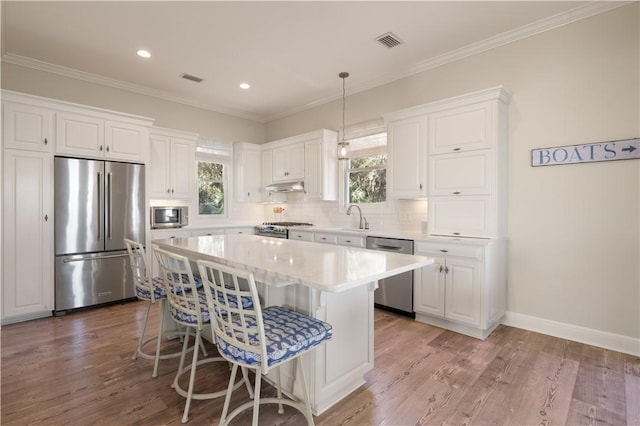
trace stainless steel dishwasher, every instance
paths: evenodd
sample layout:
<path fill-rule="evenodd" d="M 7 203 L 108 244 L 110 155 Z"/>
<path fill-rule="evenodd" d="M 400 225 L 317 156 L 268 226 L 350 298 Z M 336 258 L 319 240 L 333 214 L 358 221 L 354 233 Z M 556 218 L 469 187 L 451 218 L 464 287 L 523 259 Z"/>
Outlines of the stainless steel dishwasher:
<path fill-rule="evenodd" d="M 394 276 L 379 280 L 378 287 L 374 293 L 374 303 L 376 307 L 409 316 L 415 318 L 415 313 L 413 307 L 413 271 L 408 271 Z M 368 236 L 365 248 L 375 250 L 393 252 L 407 254 L 413 254 L 413 240 L 399 239 Z"/>

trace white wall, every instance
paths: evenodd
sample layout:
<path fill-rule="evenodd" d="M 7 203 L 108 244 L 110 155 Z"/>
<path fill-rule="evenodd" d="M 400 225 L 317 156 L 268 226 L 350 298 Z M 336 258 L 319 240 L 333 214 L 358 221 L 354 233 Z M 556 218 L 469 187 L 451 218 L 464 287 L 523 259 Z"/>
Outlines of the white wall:
<path fill-rule="evenodd" d="M 607 141 L 640 136 L 639 7 L 636 3 L 452 63 L 347 98 L 347 125 L 379 118 L 383 113 L 497 85 L 504 85 L 513 96 L 510 106 L 509 187 L 509 245 L 508 310 L 514 313 L 640 339 L 640 161 L 633 160 L 533 168 L 529 165 L 533 148 Z M 266 140 L 274 140 L 324 127 L 340 128 L 340 101 L 267 123 Z"/>

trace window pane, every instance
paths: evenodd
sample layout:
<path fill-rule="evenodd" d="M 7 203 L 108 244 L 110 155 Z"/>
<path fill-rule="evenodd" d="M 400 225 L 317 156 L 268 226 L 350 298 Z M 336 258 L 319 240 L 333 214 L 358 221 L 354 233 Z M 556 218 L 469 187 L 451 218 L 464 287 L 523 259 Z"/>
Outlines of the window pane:
<path fill-rule="evenodd" d="M 378 169 L 380 170 L 356 171 L 352 171 L 348 173 L 349 183 L 348 181 L 349 193 L 349 203 L 375 203 L 386 202 L 386 169 Z"/>
<path fill-rule="evenodd" d="M 223 170 L 223 164 L 206 161 L 198 161 L 198 202 L 199 214 L 206 215 L 215 215 L 224 214 L 224 193 Z"/>
<path fill-rule="evenodd" d="M 382 166 L 386 165 L 386 154 L 378 154 L 380 155 L 375 155 L 363 157 L 353 158 L 350 161 L 350 168 L 354 169 L 367 167 L 378 166 Z"/>

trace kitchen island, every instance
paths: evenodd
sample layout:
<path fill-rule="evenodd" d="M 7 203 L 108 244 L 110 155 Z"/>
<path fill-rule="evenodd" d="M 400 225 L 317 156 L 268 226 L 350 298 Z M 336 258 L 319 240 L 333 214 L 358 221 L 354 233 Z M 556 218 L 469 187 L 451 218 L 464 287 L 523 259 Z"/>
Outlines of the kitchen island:
<path fill-rule="evenodd" d="M 373 293 L 377 286 L 377 280 L 425 266 L 434 262 L 431 258 L 355 248 L 240 234 L 233 234 L 159 240 L 152 241 L 155 246 L 185 256 L 194 261 L 203 259 L 254 272 L 263 306 L 284 305 L 327 322 L 334 326 L 332 339 L 302 357 L 313 411 L 317 416 L 365 383 L 364 374 L 373 368 L 374 356 L 373 325 Z M 300 383 L 293 383 L 292 372 L 283 367 L 283 388 L 300 396 Z"/>

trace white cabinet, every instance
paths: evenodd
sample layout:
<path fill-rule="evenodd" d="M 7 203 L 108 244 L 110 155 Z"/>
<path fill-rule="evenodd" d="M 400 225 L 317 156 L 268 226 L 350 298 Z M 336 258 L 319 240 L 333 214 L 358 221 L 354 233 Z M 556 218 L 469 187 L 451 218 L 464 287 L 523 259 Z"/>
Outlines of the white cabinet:
<path fill-rule="evenodd" d="M 338 187 L 337 178 L 338 174 L 337 151 L 337 133 L 329 130 L 323 130 L 308 135 L 312 138 L 304 142 L 304 153 L 305 157 L 304 166 L 304 180 L 306 199 L 316 199 L 328 201 L 335 201 L 338 197 Z"/>
<path fill-rule="evenodd" d="M 429 156 L 429 196 L 470 195 L 490 195 L 493 191 L 493 184 L 492 175 L 494 170 L 492 150 L 484 150 Z"/>
<path fill-rule="evenodd" d="M 458 196 L 436 197 L 434 196 L 429 198 L 428 213 L 428 226 L 432 235 L 440 235 L 485 238 L 491 236 L 496 235 L 494 213 L 495 210 L 490 203 L 490 197 L 482 196 Z"/>
<path fill-rule="evenodd" d="M 337 244 L 337 235 L 329 233 L 319 232 L 314 232 L 313 241 L 315 242 L 329 244 L 333 244 L 333 245 Z"/>
<path fill-rule="evenodd" d="M 140 162 L 145 162 L 145 144 L 148 139 L 148 128 L 135 123 L 106 119 L 103 116 L 70 112 L 57 112 L 56 117 L 56 153 L 61 154 L 85 157 L 93 157 L 117 160 Z"/>
<path fill-rule="evenodd" d="M 356 236 L 348 235 L 337 235 L 337 244 L 342 246 L 346 246 L 364 248 L 366 244 L 366 240 L 365 237 Z"/>
<path fill-rule="evenodd" d="M 388 122 L 388 168 L 390 172 L 388 176 L 388 192 L 391 197 L 400 198 L 421 198 L 427 196 L 427 178 L 426 174 L 427 168 L 426 144 L 427 130 L 427 119 L 424 115 L 399 120 L 393 113 L 384 117 Z"/>
<path fill-rule="evenodd" d="M 262 201 L 274 203 L 279 202 L 283 202 L 287 200 L 286 194 L 265 190 L 264 187 L 271 184 L 273 177 L 272 173 L 273 169 L 273 149 L 264 149 L 264 146 L 261 153 L 262 159 L 262 182 L 261 186 L 262 194 Z"/>
<path fill-rule="evenodd" d="M 234 192 L 236 201 L 245 202 L 262 202 L 262 153 L 259 145 L 244 143 L 236 143 L 234 146 Z"/>
<path fill-rule="evenodd" d="M 3 110 L 3 147 L 44 152 L 50 152 L 54 142 L 54 111 L 44 108 L 20 103 L 4 102 L 2 106 Z"/>
<path fill-rule="evenodd" d="M 294 240 L 307 241 L 312 242 L 314 239 L 314 232 L 295 230 L 290 230 L 289 232 L 288 239 Z"/>
<path fill-rule="evenodd" d="M 4 149 L 3 198 L 3 255 L 2 322 L 6 323 L 51 315 L 54 305 L 53 192 L 53 158 L 51 154 L 35 152 Z"/>
<path fill-rule="evenodd" d="M 195 141 L 198 135 L 176 134 L 165 131 L 161 133 L 153 131 L 150 138 L 150 161 L 148 174 L 150 198 L 171 199 L 192 199 L 195 194 L 195 177 L 196 173 L 195 156 Z"/>
<path fill-rule="evenodd" d="M 272 178 L 273 182 L 282 182 L 300 180 L 304 180 L 304 145 L 300 144 L 293 144 L 273 149 L 273 171 Z"/>
<path fill-rule="evenodd" d="M 494 124 L 494 118 L 495 112 L 493 102 L 489 101 L 456 107 L 429 114 L 429 154 L 441 154 L 453 152 L 460 152 L 495 147 L 496 132 L 497 130 Z"/>
<path fill-rule="evenodd" d="M 505 240 L 468 240 L 444 239 L 440 241 L 415 241 L 415 254 L 432 257 L 436 260 L 433 264 L 415 271 L 414 276 L 414 308 L 417 320 L 482 339 L 486 338 L 501 321 L 506 309 L 506 264 L 505 260 L 506 244 Z"/>

